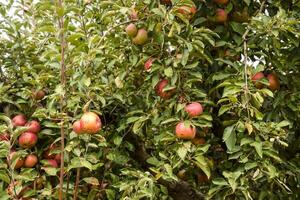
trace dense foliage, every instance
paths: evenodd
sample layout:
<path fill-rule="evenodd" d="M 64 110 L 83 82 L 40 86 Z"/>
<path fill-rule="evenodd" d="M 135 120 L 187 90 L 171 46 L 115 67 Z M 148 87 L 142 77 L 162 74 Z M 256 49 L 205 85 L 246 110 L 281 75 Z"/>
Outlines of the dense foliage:
<path fill-rule="evenodd" d="M 300 46 L 300 1 L 296 0 L 135 0 L 66 0 L 62 3 L 58 0 L 8 0 L 0 5 L 0 134 L 0 198 L 31 199 L 73 199 L 173 199 L 177 200 L 198 199 L 300 199 Z M 79 131 L 83 114 L 88 111 L 96 113 L 101 119 L 100 124 L 83 132 Z M 28 132 L 22 115 L 12 121 L 17 114 L 23 114 L 27 120 L 36 120 L 40 125 L 40 131 L 36 125 Z M 63 176 L 63 197 L 59 195 L 60 185 L 60 172 Z M 60 171 L 59 163 L 63 152 L 64 168 Z M 73 123 L 80 119 L 77 126 L 73 129 Z M 189 107 L 185 107 L 192 102 L 199 102 Z M 93 123 L 90 117 L 87 122 Z M 59 150 L 64 145 L 64 151 Z"/>

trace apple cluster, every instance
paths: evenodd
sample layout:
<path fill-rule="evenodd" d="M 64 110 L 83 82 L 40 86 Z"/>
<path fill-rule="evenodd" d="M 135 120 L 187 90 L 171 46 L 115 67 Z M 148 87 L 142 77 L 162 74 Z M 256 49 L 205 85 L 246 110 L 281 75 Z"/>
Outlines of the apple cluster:
<path fill-rule="evenodd" d="M 257 89 L 261 89 L 265 86 L 264 85 L 261 81 L 262 80 L 265 78 L 267 78 L 268 82 L 268 88 L 273 91 L 278 90 L 280 87 L 280 82 L 278 76 L 273 72 L 265 75 L 265 73 L 263 72 L 259 72 L 254 75 L 253 75 L 251 79 Z"/>

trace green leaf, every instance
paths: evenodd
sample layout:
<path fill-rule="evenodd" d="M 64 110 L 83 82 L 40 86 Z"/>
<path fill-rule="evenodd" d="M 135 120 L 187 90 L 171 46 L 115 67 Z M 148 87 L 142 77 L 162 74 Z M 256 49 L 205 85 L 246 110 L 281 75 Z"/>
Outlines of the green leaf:
<path fill-rule="evenodd" d="M 232 151 L 234 149 L 236 142 L 236 135 L 234 127 L 234 125 L 227 127 L 224 129 L 223 137 L 223 140 L 225 143 L 229 151 Z"/>
<path fill-rule="evenodd" d="M 82 179 L 84 180 L 84 181 L 89 184 L 97 186 L 100 185 L 99 182 L 99 180 L 97 178 L 93 177 L 87 177 Z"/>
<path fill-rule="evenodd" d="M 195 159 L 194 163 L 205 173 L 208 178 L 210 178 L 211 174 L 211 170 L 207 161 L 204 156 L 200 155 L 198 155 L 198 156 L 193 159 Z"/>
<path fill-rule="evenodd" d="M 254 147 L 256 151 L 260 158 L 262 158 L 263 155 L 262 150 L 262 143 L 260 142 L 254 142 L 249 145 L 253 147 Z"/>
<path fill-rule="evenodd" d="M 169 67 L 164 70 L 164 74 L 168 77 L 172 77 L 173 75 L 173 71 L 171 67 Z"/>

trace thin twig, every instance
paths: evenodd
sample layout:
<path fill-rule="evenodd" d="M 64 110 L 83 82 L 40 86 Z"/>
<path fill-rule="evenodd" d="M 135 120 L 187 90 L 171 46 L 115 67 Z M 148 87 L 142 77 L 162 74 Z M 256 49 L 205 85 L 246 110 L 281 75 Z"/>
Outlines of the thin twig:
<path fill-rule="evenodd" d="M 73 200 L 76 200 L 77 199 L 78 189 L 79 182 L 80 178 L 80 168 L 77 168 L 76 175 L 76 180 L 74 189 L 74 193 Z"/>

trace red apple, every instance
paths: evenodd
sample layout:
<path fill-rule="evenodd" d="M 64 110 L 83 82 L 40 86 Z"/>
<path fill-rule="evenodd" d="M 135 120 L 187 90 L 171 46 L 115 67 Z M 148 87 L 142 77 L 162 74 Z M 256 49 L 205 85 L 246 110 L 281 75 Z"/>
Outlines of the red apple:
<path fill-rule="evenodd" d="M 144 68 L 146 71 L 150 71 L 151 69 L 152 63 L 153 65 L 154 58 L 150 58 L 145 62 L 144 67 Z"/>
<path fill-rule="evenodd" d="M 45 94 L 46 93 L 42 90 L 38 90 L 34 92 L 34 99 L 37 100 L 42 100 L 44 98 Z"/>
<path fill-rule="evenodd" d="M 93 112 L 87 112 L 85 113 L 84 113 L 80 120 L 80 124 L 83 132 L 89 134 L 94 134 L 101 130 L 102 125 L 101 120 L 97 114 Z"/>
<path fill-rule="evenodd" d="M 128 25 L 125 30 L 128 36 L 133 37 L 135 37 L 137 34 L 138 30 L 135 24 L 132 23 Z"/>
<path fill-rule="evenodd" d="M 178 8 L 178 12 L 185 16 L 186 18 L 191 19 L 197 11 L 197 8 L 195 6 L 191 7 L 187 6 L 182 6 Z"/>
<path fill-rule="evenodd" d="M 25 158 L 24 167 L 28 168 L 32 168 L 38 163 L 38 159 L 36 155 L 32 154 L 29 155 Z"/>
<path fill-rule="evenodd" d="M 31 132 L 25 132 L 23 133 L 19 136 L 19 137 L 18 141 L 20 146 L 24 148 L 32 148 L 36 144 L 38 139 L 37 135 Z"/>
<path fill-rule="evenodd" d="M 57 164 L 56 160 L 52 159 L 47 159 L 45 162 L 44 166 L 47 167 L 51 167 L 58 168 L 58 164 Z"/>
<path fill-rule="evenodd" d="M 60 148 L 58 147 L 54 144 L 50 145 L 43 153 L 43 157 L 46 159 L 55 159 L 56 154 L 54 153 L 52 153 L 58 149 Z"/>
<path fill-rule="evenodd" d="M 177 138 L 184 139 L 194 139 L 196 134 L 196 128 L 192 126 L 187 127 L 185 126 L 183 121 L 182 121 L 178 123 L 175 130 L 176 136 Z"/>
<path fill-rule="evenodd" d="M 224 5 L 228 3 L 230 1 L 228 0 L 214 0 L 214 2 L 220 5 Z"/>
<path fill-rule="evenodd" d="M 215 21 L 219 23 L 223 23 L 227 21 L 227 19 L 228 15 L 224 9 L 218 9 L 216 10 Z"/>
<path fill-rule="evenodd" d="M 273 91 L 278 90 L 280 87 L 280 82 L 278 76 L 274 73 L 272 73 L 268 75 L 267 78 L 269 82 L 269 86 L 268 87 Z"/>
<path fill-rule="evenodd" d="M 23 167 L 24 161 L 24 159 L 20 158 L 18 158 L 18 159 L 14 168 L 14 169 L 18 169 L 22 167 Z M 10 156 L 9 158 L 10 160 L 10 162 L 11 164 L 17 155 L 17 152 L 14 150 L 12 150 L 9 156 Z"/>
<path fill-rule="evenodd" d="M 73 131 L 78 134 L 82 134 L 82 127 L 80 121 L 78 120 L 79 121 L 75 121 L 73 124 Z"/>
<path fill-rule="evenodd" d="M 167 5 L 171 5 L 172 4 L 171 0 L 161 0 L 161 4 Z"/>
<path fill-rule="evenodd" d="M 54 159 L 59 165 L 61 162 L 61 154 L 56 154 L 54 158 Z"/>
<path fill-rule="evenodd" d="M 192 138 L 192 143 L 195 145 L 202 145 L 206 144 L 206 142 L 204 138 L 194 138 L 193 140 Z"/>
<path fill-rule="evenodd" d="M 197 179 L 199 184 L 201 184 L 205 183 L 209 181 L 209 179 L 205 173 L 201 172 L 197 174 Z"/>
<path fill-rule="evenodd" d="M 168 85 L 169 81 L 166 79 L 162 79 L 162 80 L 158 82 L 155 88 L 156 94 L 162 98 L 164 99 L 168 99 L 172 96 L 173 96 L 176 91 L 176 89 L 175 88 L 171 90 L 167 91 L 163 91 L 164 88 Z"/>
<path fill-rule="evenodd" d="M 0 134 L 0 141 L 9 141 L 10 139 L 10 135 L 9 134 L 5 132 L 5 133 Z"/>
<path fill-rule="evenodd" d="M 27 132 L 31 132 L 37 134 L 40 130 L 41 128 L 40 123 L 34 120 L 29 122 L 25 125 L 30 128 L 27 130 Z"/>
<path fill-rule="evenodd" d="M 189 115 L 190 117 L 194 117 L 202 114 L 203 112 L 203 108 L 201 104 L 197 102 L 193 102 L 185 106 L 185 110 Z"/>
<path fill-rule="evenodd" d="M 25 115 L 21 114 L 17 115 L 12 119 L 13 126 L 14 124 L 15 128 L 17 126 L 24 126 L 27 122 Z"/>
<path fill-rule="evenodd" d="M 264 73 L 263 72 L 260 72 L 256 73 L 254 76 L 253 75 L 251 79 L 254 84 L 256 88 L 260 89 L 263 88 L 263 84 L 258 82 L 265 77 Z"/>

